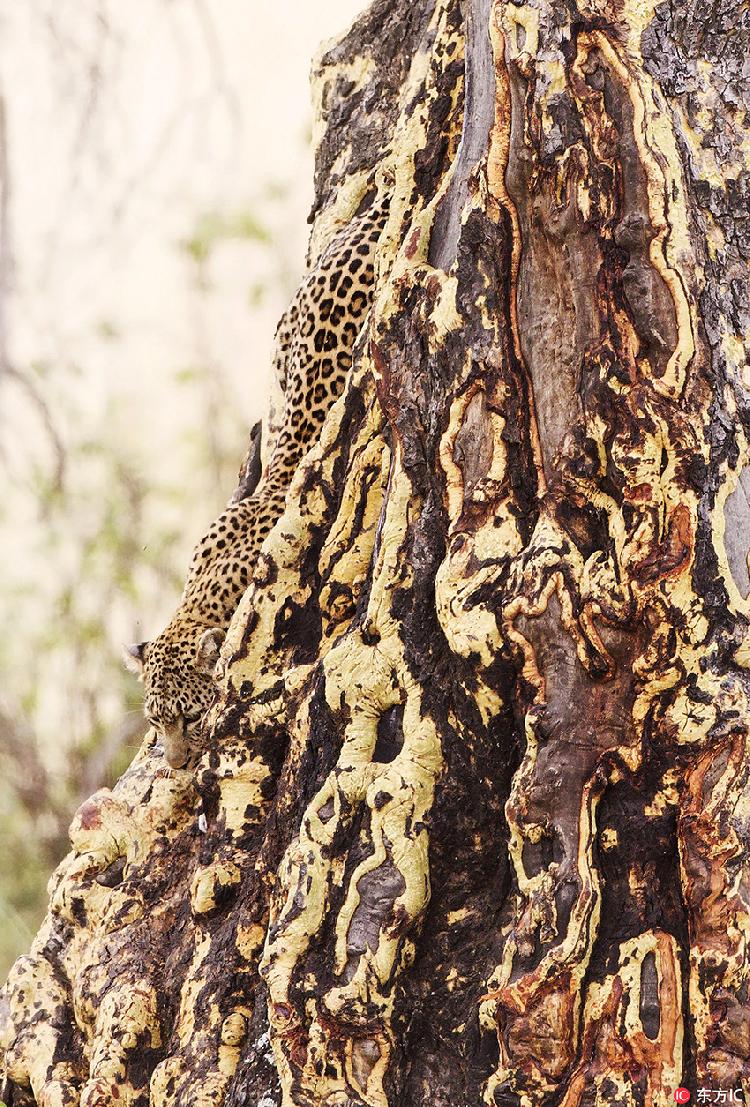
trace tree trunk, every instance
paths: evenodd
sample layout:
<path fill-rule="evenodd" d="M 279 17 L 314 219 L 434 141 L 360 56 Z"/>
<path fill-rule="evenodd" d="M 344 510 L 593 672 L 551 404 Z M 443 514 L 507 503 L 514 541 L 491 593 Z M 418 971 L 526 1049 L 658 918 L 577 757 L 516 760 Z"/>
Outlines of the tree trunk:
<path fill-rule="evenodd" d="M 375 297 L 347 385 L 294 478 L 284 514 L 266 542 L 223 649 L 210 741 L 196 772 L 166 773 L 159 749 L 146 745 L 114 790 L 95 793 L 71 826 L 72 851 L 51 881 L 49 914 L 30 954 L 13 968 L 5 1007 L 6 1103 L 50 1107 L 132 1104 L 267 1107 L 440 1107 L 668 1104 L 676 1088 L 750 1091 L 750 799 L 747 742 L 750 641 L 748 553 L 750 161 L 748 146 L 750 13 L 745 3 L 632 0 L 379 0 L 316 64 L 317 158 L 310 264 L 371 189 L 390 195 L 389 221 L 379 243 Z"/>

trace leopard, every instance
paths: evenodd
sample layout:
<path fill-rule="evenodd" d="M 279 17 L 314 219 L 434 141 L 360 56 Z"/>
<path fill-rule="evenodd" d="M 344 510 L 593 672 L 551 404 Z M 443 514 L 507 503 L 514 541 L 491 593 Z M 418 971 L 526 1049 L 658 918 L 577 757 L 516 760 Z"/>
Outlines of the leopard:
<path fill-rule="evenodd" d="M 351 371 L 356 344 L 372 302 L 376 278 L 377 248 L 388 217 L 388 197 L 377 194 L 364 199 L 356 215 L 333 236 L 302 280 L 274 335 L 273 366 L 282 399 L 268 429 L 272 437 L 259 480 L 251 493 L 231 500 L 195 546 L 178 607 L 164 630 L 154 638 L 125 648 L 125 663 L 142 680 L 144 717 L 162 743 L 164 757 L 170 769 L 188 769 L 202 748 L 205 720 L 215 695 L 215 670 L 228 625 L 251 579 L 261 545 L 283 513 L 287 492 L 300 461 L 317 439 L 330 408 L 343 391 Z"/>

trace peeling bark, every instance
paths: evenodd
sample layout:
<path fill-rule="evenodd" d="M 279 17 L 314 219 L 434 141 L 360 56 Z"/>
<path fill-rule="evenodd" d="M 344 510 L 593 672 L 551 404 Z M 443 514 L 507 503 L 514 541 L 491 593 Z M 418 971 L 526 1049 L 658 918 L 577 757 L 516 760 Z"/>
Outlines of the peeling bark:
<path fill-rule="evenodd" d="M 433 1107 L 666 1104 L 677 1087 L 750 1090 L 750 761 L 747 750 L 750 647 L 748 464 L 750 457 L 748 68 L 750 15 L 746 4 L 528 0 L 380 0 L 315 64 L 317 166 L 310 263 L 373 187 L 391 195 L 373 306 L 357 346 L 351 378 L 295 476 L 284 514 L 270 535 L 226 637 L 207 747 L 195 772 L 166 773 L 158 750 L 147 744 L 114 790 L 97 792 L 74 817 L 71 853 L 50 882 L 50 911 L 29 955 L 15 965 L 4 999 L 6 1102 L 10 1105 L 213 1104 L 300 1107 Z M 260 445 L 255 435 L 237 494 L 258 481 Z"/>

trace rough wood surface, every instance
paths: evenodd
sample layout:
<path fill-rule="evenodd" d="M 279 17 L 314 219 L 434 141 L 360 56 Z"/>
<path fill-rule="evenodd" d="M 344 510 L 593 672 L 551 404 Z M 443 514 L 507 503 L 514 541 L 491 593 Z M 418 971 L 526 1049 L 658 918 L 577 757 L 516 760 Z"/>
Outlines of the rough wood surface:
<path fill-rule="evenodd" d="M 244 1107 L 617 1107 L 668 1104 L 676 1087 L 750 1090 L 749 474 L 750 10 L 746 3 L 552 0 L 379 0 L 314 66 L 317 160 L 311 262 L 373 186 L 391 195 L 375 297 L 349 383 L 300 469 L 225 642 L 209 741 L 196 772 L 165 773 L 159 750 L 146 746 L 117 786 L 84 803 L 71 826 L 72 851 L 50 882 L 50 911 L 29 955 L 16 963 L 2 1003 L 7 1102 L 14 1107 L 103 1107 L 112 1103 Z M 243 479 L 257 480 L 257 438 Z"/>

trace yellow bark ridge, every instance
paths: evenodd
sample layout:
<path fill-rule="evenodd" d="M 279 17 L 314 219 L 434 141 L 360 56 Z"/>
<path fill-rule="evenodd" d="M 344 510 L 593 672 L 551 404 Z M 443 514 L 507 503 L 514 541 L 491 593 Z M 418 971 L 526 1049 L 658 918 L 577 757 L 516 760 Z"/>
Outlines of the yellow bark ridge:
<path fill-rule="evenodd" d="M 713 377 L 701 306 L 725 231 L 708 217 L 702 242 L 685 151 L 716 189 L 723 181 L 701 141 L 715 91 L 704 73 L 702 116 L 668 100 L 642 49 L 658 5 L 642 0 L 579 4 L 575 18 L 548 0 L 470 4 L 475 34 L 489 37 L 489 68 L 476 65 L 457 3 L 435 0 L 410 58 L 376 165 L 358 165 L 350 142 L 329 162 L 336 198 L 320 207 L 311 236 L 312 261 L 372 188 L 391 195 L 373 306 L 348 385 L 299 470 L 225 639 L 208 747 L 195 774 L 166 774 L 156 750 L 144 748 L 119 784 L 86 802 L 71 827 L 72 852 L 52 879 L 50 913 L 28 957 L 17 963 L 6 992 L 5 1063 L 10 1080 L 42 1104 L 223 1104 L 263 1070 L 279 1076 L 268 1102 L 293 1107 L 437 1103 L 439 1049 L 461 1075 L 466 1103 L 509 1104 L 665 1104 L 680 1082 L 750 1089 L 747 695 L 749 602 L 728 561 L 725 532 L 749 446 L 738 418 L 734 450 L 717 456 L 711 430 L 718 393 L 731 412 L 747 363 L 746 338 L 721 336 L 725 378 Z M 468 881 L 488 851 L 467 798 L 479 795 L 497 827 L 507 880 L 493 915 L 439 893 L 434 876 L 465 865 Z M 372 53 L 329 46 L 319 60 L 317 141 L 323 150 L 338 89 L 353 97 L 379 78 Z M 493 98 L 482 155 L 466 170 L 468 98 L 471 107 Z M 466 836 L 444 848 L 446 795 L 457 778 Z M 425 1060 L 408 1029 L 408 1013 L 440 1026 Z M 707 546 L 727 597 L 720 620 L 708 586 Z M 435 243 L 453 227 L 457 249 L 445 267 L 435 263 Z M 470 1034 L 497 1042 L 494 1059 L 466 1046 Z M 493 741 L 503 752 L 490 769 L 481 759 Z"/>

